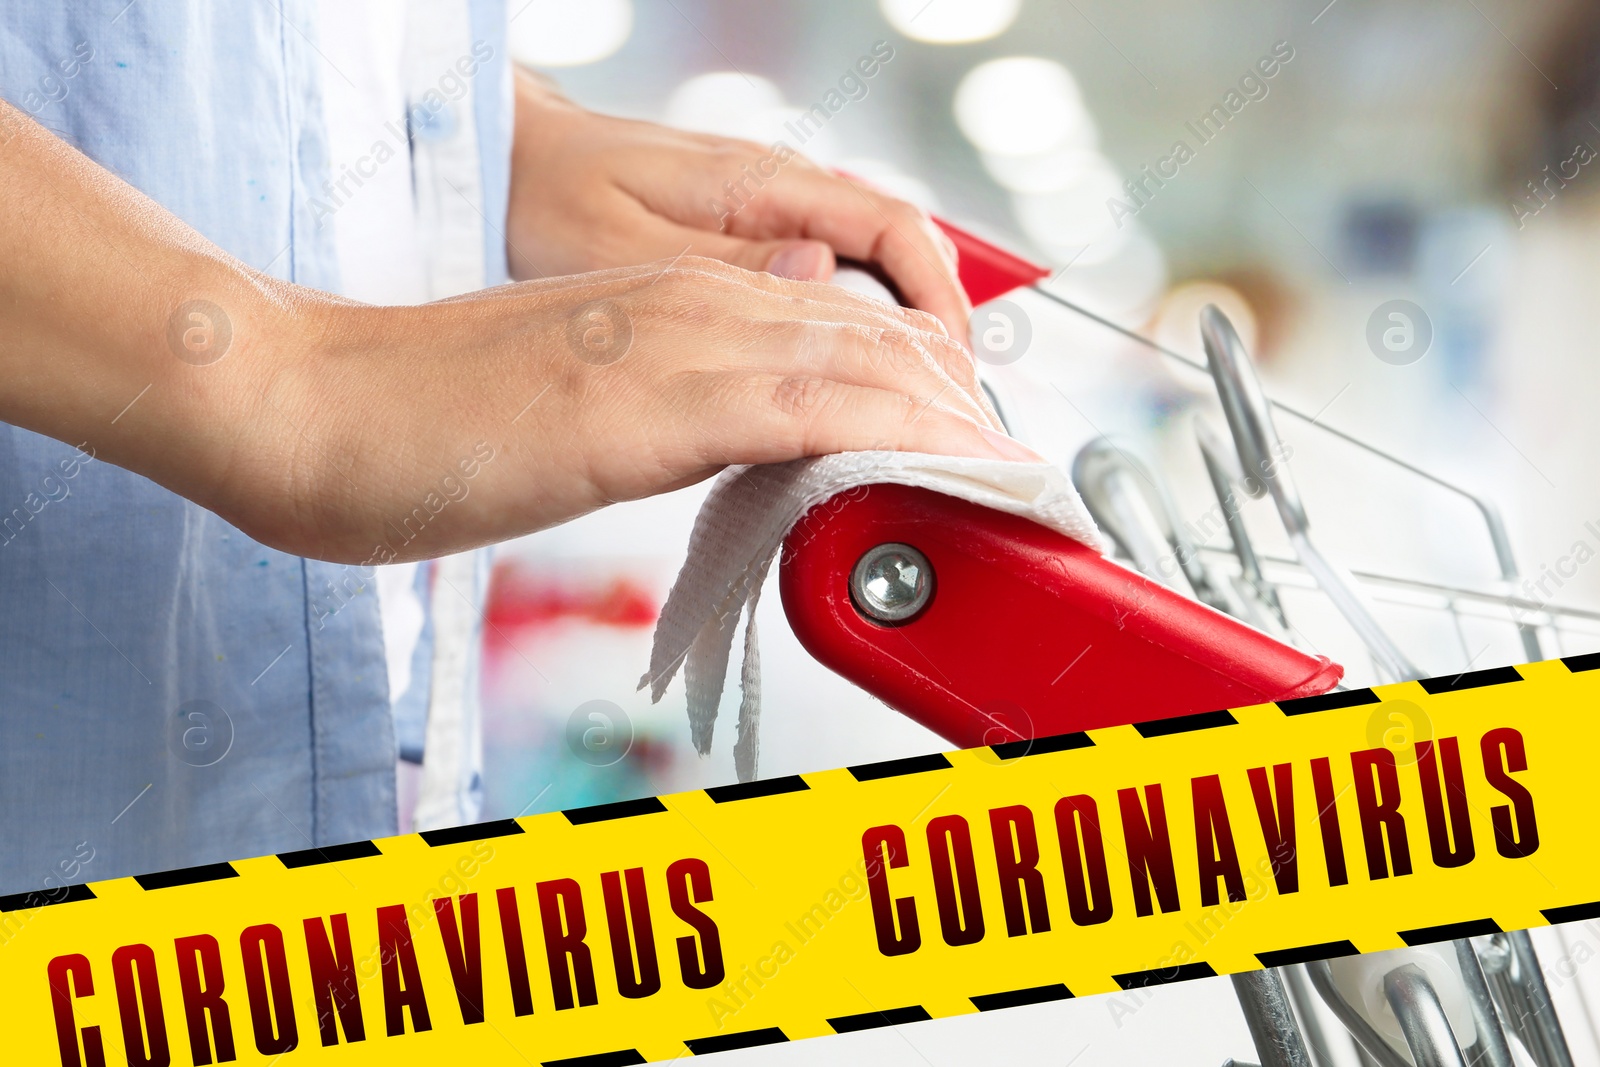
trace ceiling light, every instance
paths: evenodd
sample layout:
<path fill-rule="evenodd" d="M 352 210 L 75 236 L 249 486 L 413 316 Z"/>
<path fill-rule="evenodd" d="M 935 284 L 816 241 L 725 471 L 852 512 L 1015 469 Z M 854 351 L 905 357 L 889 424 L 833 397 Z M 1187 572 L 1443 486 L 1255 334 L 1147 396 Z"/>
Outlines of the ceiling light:
<path fill-rule="evenodd" d="M 880 8 L 884 16 L 895 29 L 910 39 L 928 43 L 949 44 L 986 40 L 1003 32 L 1013 24 L 1021 6 L 1021 0 L 880 0 Z"/>
<path fill-rule="evenodd" d="M 971 69 L 959 84 L 954 97 L 955 118 L 963 133 L 980 151 L 1008 155 L 1038 155 L 1063 147 L 1093 147 L 1097 138 L 1094 123 L 1085 106 L 1076 83 L 1069 71 L 1057 62 L 1035 57 L 1009 57 L 986 62 Z"/>

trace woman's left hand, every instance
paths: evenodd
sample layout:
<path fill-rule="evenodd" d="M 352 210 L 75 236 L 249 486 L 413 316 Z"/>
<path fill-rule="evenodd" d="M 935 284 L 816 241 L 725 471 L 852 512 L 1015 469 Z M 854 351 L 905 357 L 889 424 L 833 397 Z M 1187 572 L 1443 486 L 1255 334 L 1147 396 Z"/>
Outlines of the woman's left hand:
<path fill-rule="evenodd" d="M 692 254 L 796 280 L 827 281 L 832 275 L 837 255 L 879 266 L 909 305 L 938 317 L 953 338 L 966 345 L 971 307 L 957 279 L 955 248 L 921 208 L 819 167 L 781 143 L 772 147 L 595 114 L 566 101 L 520 68 L 516 73 L 516 121 L 507 239 L 513 277 L 522 280 L 626 266 Z"/>

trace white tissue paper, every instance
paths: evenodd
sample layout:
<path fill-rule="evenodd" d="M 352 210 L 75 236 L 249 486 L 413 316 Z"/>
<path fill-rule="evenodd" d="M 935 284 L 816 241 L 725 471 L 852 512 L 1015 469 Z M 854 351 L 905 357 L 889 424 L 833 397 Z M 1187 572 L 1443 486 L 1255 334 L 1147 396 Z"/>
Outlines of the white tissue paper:
<path fill-rule="evenodd" d="M 1029 519 L 1103 552 L 1107 546 L 1067 476 L 1053 465 L 878 451 L 846 453 L 771 465 L 731 467 L 718 477 L 696 520 L 685 561 L 656 624 L 650 667 L 639 684 L 651 688 L 652 702 L 658 702 L 681 665 L 684 669 L 692 743 L 701 755 L 708 754 L 740 611 L 747 617 L 735 765 L 741 782 L 756 778 L 761 690 L 755 612 L 762 584 L 787 532 L 811 507 L 844 490 L 863 484 L 888 483 L 922 487 Z"/>

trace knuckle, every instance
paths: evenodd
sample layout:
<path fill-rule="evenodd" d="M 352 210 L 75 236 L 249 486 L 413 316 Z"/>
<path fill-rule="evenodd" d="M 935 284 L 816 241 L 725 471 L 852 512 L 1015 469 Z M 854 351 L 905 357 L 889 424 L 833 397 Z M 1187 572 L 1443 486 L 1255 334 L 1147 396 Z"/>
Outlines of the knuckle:
<path fill-rule="evenodd" d="M 974 355 L 962 345 L 945 335 L 934 340 L 931 345 L 933 355 L 949 373 L 966 383 L 974 381 L 976 377 L 976 361 Z"/>
<path fill-rule="evenodd" d="M 731 277 L 737 269 L 722 261 L 711 257 L 687 253 L 666 271 L 662 279 L 671 278 L 680 281 L 696 277 L 725 278 Z"/>
<path fill-rule="evenodd" d="M 826 326 L 797 318 L 777 320 L 763 323 L 761 329 L 779 351 L 796 355 L 804 355 L 826 337 Z"/>
<path fill-rule="evenodd" d="M 800 319 L 788 319 L 761 323 L 759 327 L 764 347 L 792 368 L 797 368 L 827 363 L 839 350 L 838 331 L 829 325 Z"/>
<path fill-rule="evenodd" d="M 713 302 L 726 306 L 748 288 L 735 273 L 736 269 L 712 260 L 688 265 L 687 256 L 684 261 L 651 280 L 647 280 L 638 291 L 643 298 L 649 300 L 653 294 L 658 294 L 662 302 L 670 305 Z"/>
<path fill-rule="evenodd" d="M 952 264 L 958 264 L 960 260 L 960 251 L 953 239 L 942 230 L 937 230 L 940 245 Z"/>
<path fill-rule="evenodd" d="M 949 334 L 947 329 L 941 320 L 932 314 L 922 310 L 913 308 L 902 308 L 901 313 L 903 318 L 911 327 L 942 338 L 948 338 Z"/>
<path fill-rule="evenodd" d="M 860 357 L 864 369 L 875 379 L 893 384 L 904 382 L 925 368 L 926 360 L 909 336 L 903 332 L 892 329 L 874 328 L 866 331 L 870 336 L 864 340 Z"/>
<path fill-rule="evenodd" d="M 809 418 L 824 408 L 836 391 L 834 383 L 819 376 L 794 375 L 783 378 L 774 389 L 773 403 L 781 413 L 792 418 Z"/>
<path fill-rule="evenodd" d="M 771 151 L 756 142 L 737 138 L 728 138 L 719 141 L 713 152 L 720 166 L 736 168 L 741 164 L 754 162 Z"/>
<path fill-rule="evenodd" d="M 655 276 L 647 286 L 668 285 L 675 291 L 719 291 L 731 288 L 743 288 L 745 272 L 723 261 L 707 257 L 685 255 L 677 262 Z"/>
<path fill-rule="evenodd" d="M 797 306 L 806 303 L 806 291 L 816 283 L 787 279 L 763 270 L 747 270 L 740 268 L 740 281 L 767 297 L 783 299 L 789 303 Z M 752 251 L 751 255 L 759 255 L 759 252 Z"/>
<path fill-rule="evenodd" d="M 901 429 L 903 434 L 908 433 L 929 417 L 937 418 L 937 412 L 932 401 L 909 394 L 904 394 L 901 410 Z"/>
<path fill-rule="evenodd" d="M 929 360 L 926 352 L 908 332 L 895 329 L 879 329 L 874 331 L 877 335 L 869 351 L 871 358 L 897 373 L 902 374 L 928 368 Z"/>
<path fill-rule="evenodd" d="M 931 218 L 925 210 L 909 201 L 891 197 L 888 201 L 886 206 L 897 220 L 920 228 L 923 224 L 931 222 Z"/>
<path fill-rule="evenodd" d="M 923 375 L 933 379 L 943 378 L 944 374 L 940 359 L 923 338 L 902 330 L 889 329 L 878 331 L 880 336 L 872 354 L 873 360 L 893 372 L 898 380 L 904 380 L 913 375 Z"/>
<path fill-rule="evenodd" d="M 881 329 L 860 324 L 845 322 L 802 321 L 798 323 L 809 341 L 820 346 L 828 353 L 837 359 L 865 359 L 870 357 L 880 342 Z"/>

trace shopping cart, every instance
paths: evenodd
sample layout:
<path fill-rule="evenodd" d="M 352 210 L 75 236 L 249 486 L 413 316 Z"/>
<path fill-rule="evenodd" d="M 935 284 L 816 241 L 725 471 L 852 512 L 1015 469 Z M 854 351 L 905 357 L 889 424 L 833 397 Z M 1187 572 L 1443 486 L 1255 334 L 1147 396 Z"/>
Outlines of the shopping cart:
<path fill-rule="evenodd" d="M 1117 564 L 1029 524 L 920 491 L 891 487 L 828 509 L 828 520 L 790 538 L 781 573 L 785 606 L 797 635 L 814 656 L 896 708 L 961 745 L 1024 743 L 1030 738 L 1325 691 L 1340 673 L 1304 634 L 1297 607 L 1315 595 L 1359 641 L 1370 682 L 1424 678 L 1410 640 L 1422 626 L 1396 631 L 1389 618 L 1427 618 L 1455 635 L 1456 662 L 1442 665 L 1439 644 L 1428 644 L 1430 674 L 1466 673 L 1479 665 L 1467 633 L 1484 625 L 1505 629 L 1528 662 L 1600 648 L 1600 613 L 1525 594 L 1502 515 L 1491 500 L 1265 395 L 1243 342 L 1222 312 L 1209 306 L 1200 315 L 1203 364 L 1041 288 L 1039 294 L 1211 380 L 1227 431 L 1204 416 L 1194 422 L 1195 443 L 1227 535 L 1220 543 L 1197 543 L 1185 533 L 1162 474 L 1111 437 L 1084 445 L 1072 465 L 1073 480 L 1098 524 L 1114 543 Z M 1532 940 L 1524 931 L 1240 974 L 1230 978 L 1263 1067 L 1572 1067 L 1572 1057 Z M 1341 566 L 1316 540 L 1274 420 L 1275 411 L 1468 502 L 1481 519 L 1493 573 L 1477 585 Z M 964 277 L 981 301 L 1043 277 L 1038 269 L 948 226 L 962 251 Z M 1265 551 L 1250 523 L 1249 500 L 1270 501 L 1289 551 Z M 1056 683 L 1070 670 L 1074 699 L 1065 698 Z"/>
<path fill-rule="evenodd" d="M 1285 588 L 1320 591 L 1365 645 L 1379 679 L 1393 681 L 1421 678 L 1400 636 L 1391 635 L 1371 610 L 1376 601 L 1447 616 L 1459 640 L 1459 672 L 1475 667 L 1464 623 L 1469 618 L 1513 628 L 1528 660 L 1600 647 L 1600 613 L 1516 595 L 1517 565 L 1498 509 L 1481 496 L 1309 419 L 1308 423 L 1468 499 L 1481 516 L 1499 571 L 1496 581 L 1476 588 L 1405 575 L 1349 572 L 1318 550 L 1267 401 L 1236 331 L 1218 308 L 1201 312 L 1200 334 L 1232 441 L 1225 441 L 1203 421 L 1197 422 L 1197 446 L 1227 526 L 1229 545 L 1206 549 L 1185 542 L 1160 481 L 1104 437 L 1085 446 L 1074 463 L 1074 479 L 1092 512 L 1127 561 L 1144 572 L 1295 645 L 1300 636 L 1281 594 Z M 1336 1067 L 1345 1062 L 1323 1016 L 1330 1012 L 1352 1040 L 1355 1061 L 1390 1067 L 1508 1067 L 1523 1061 L 1542 1067 L 1571 1067 L 1572 1060 L 1530 936 L 1520 931 L 1335 961 L 1322 961 L 1237 976 L 1232 979 L 1263 1066 Z M 1257 553 L 1245 521 L 1241 497 L 1270 498 L 1294 554 L 1288 558 Z"/>

